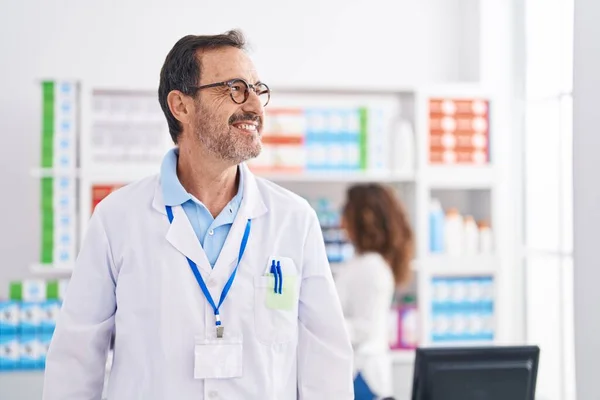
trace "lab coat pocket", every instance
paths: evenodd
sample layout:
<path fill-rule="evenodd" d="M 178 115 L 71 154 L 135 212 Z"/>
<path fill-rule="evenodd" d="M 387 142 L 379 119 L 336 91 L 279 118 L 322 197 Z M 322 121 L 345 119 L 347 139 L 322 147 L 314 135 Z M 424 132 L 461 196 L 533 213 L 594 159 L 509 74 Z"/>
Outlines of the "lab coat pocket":
<path fill-rule="evenodd" d="M 255 302 L 254 306 L 255 318 L 255 327 L 257 338 L 261 342 L 267 344 L 284 343 L 289 342 L 295 339 L 297 331 L 298 305 L 298 284 L 296 275 L 284 275 L 281 290 L 277 290 L 274 277 L 272 275 L 258 276 L 254 278 Z"/>

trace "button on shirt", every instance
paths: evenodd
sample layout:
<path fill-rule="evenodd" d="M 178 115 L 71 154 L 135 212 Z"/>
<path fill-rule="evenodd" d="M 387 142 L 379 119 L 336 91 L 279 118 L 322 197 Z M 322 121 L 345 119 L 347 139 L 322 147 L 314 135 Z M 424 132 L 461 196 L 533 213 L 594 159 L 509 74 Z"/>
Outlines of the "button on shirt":
<path fill-rule="evenodd" d="M 243 188 L 243 176 L 240 172 L 238 191 L 234 198 L 230 201 L 215 219 L 204 204 L 189 193 L 185 189 L 181 184 L 177 175 L 178 148 L 174 148 L 165 155 L 161 168 L 161 186 L 165 205 L 172 206 L 182 206 L 205 253 L 211 266 L 214 267 L 241 204 Z"/>

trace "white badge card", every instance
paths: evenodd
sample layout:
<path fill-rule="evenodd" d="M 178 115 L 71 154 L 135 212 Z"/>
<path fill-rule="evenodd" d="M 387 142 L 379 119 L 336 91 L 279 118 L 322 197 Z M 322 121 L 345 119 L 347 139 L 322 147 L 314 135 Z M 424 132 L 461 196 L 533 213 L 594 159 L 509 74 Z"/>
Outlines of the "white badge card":
<path fill-rule="evenodd" d="M 237 378 L 242 376 L 243 356 L 242 335 L 229 335 L 225 333 L 223 338 L 210 337 L 210 338 L 196 337 L 194 353 L 195 358 L 194 369 L 194 379 L 216 379 Z"/>

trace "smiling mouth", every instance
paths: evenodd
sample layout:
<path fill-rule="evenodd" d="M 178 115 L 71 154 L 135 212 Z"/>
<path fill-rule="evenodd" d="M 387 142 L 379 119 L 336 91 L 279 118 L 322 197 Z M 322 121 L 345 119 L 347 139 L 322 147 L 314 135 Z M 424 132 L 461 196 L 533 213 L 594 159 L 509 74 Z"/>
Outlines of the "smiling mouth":
<path fill-rule="evenodd" d="M 237 129 L 249 134 L 253 134 L 258 132 L 258 125 L 255 123 L 242 122 L 240 123 L 234 123 L 233 126 Z"/>

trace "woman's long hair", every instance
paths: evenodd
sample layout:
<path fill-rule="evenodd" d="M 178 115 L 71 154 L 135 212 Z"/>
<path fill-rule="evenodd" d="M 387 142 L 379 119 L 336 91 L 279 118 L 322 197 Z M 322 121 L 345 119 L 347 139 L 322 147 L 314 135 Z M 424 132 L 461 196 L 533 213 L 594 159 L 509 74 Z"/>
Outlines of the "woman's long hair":
<path fill-rule="evenodd" d="M 367 184 L 354 185 L 347 190 L 347 198 L 342 214 L 344 227 L 357 253 L 375 252 L 380 254 L 387 262 L 392 270 L 396 285 L 402 285 L 407 283 L 411 275 L 410 263 L 414 255 L 414 235 L 406 212 L 402 203 L 391 188 L 380 184 L 371 183 Z"/>

